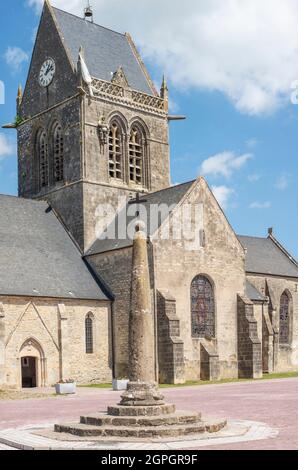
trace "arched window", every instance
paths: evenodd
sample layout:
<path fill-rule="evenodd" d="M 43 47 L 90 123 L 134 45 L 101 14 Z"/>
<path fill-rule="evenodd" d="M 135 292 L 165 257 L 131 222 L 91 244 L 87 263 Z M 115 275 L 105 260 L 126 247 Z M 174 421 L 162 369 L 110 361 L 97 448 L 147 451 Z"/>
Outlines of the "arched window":
<path fill-rule="evenodd" d="M 289 344 L 290 332 L 290 300 L 289 295 L 285 292 L 284 292 L 281 297 L 280 306 L 280 315 L 279 336 L 279 342 L 282 344 Z"/>
<path fill-rule="evenodd" d="M 196 338 L 215 337 L 215 303 L 213 287 L 210 281 L 206 277 L 199 275 L 193 279 L 191 286 L 191 309 L 192 331 L 192 336 Z"/>
<path fill-rule="evenodd" d="M 37 135 L 37 154 L 39 170 L 39 188 L 41 189 L 49 185 L 49 171 L 48 152 L 48 148 L 47 135 L 45 130 L 41 129 Z"/>
<path fill-rule="evenodd" d="M 64 180 L 64 138 L 62 129 L 61 125 L 57 123 L 54 128 L 53 133 L 53 142 L 54 164 L 54 182 L 60 182 Z"/>
<path fill-rule="evenodd" d="M 118 122 L 114 121 L 110 125 L 109 140 L 109 176 L 112 178 L 123 179 L 123 135 L 122 130 Z"/>
<path fill-rule="evenodd" d="M 88 314 L 86 317 L 85 322 L 85 333 L 86 353 L 88 354 L 92 354 L 93 352 L 93 316 L 92 314 Z"/>
<path fill-rule="evenodd" d="M 145 147 L 145 138 L 143 133 L 137 125 L 134 125 L 131 130 L 129 144 L 129 175 L 130 181 L 140 185 L 143 184 L 143 163 Z"/>

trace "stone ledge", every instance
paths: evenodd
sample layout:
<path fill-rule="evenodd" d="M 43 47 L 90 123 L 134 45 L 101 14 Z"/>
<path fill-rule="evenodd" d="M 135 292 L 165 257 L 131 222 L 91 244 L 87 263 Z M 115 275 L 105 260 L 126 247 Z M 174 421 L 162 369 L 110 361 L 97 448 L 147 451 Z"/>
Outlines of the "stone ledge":
<path fill-rule="evenodd" d="M 108 415 L 115 416 L 151 416 L 166 415 L 175 413 L 175 405 L 171 405 L 165 404 L 166 405 L 149 406 L 151 407 L 143 406 L 133 406 L 127 407 L 119 405 L 115 406 L 109 406 L 107 412 L 108 410 Z"/>
<path fill-rule="evenodd" d="M 222 429 L 226 426 L 227 422 L 226 420 L 215 420 L 209 423 L 201 421 L 193 424 L 164 425 L 145 427 L 141 427 L 125 426 L 121 427 L 113 426 L 94 426 L 83 424 L 70 423 L 68 424 L 55 425 L 55 432 L 60 433 L 68 433 L 76 436 L 83 437 L 95 436 L 100 437 L 115 437 L 123 439 L 128 438 L 148 439 L 149 438 L 172 438 L 207 432 L 211 433 L 220 431 Z"/>
<path fill-rule="evenodd" d="M 113 416 L 106 414 L 96 414 L 88 416 L 81 416 L 80 423 L 95 426 L 104 426 L 109 425 L 121 427 L 126 426 L 130 426 L 137 427 L 141 426 L 146 427 L 151 427 L 167 425 L 189 424 L 198 423 L 201 418 L 201 414 L 192 412 L 179 412 L 175 414 L 162 415 L 156 416 Z"/>
<path fill-rule="evenodd" d="M 51 424 L 44 424 L 27 426 L 14 429 L 0 430 L 0 443 L 21 450 L 128 450 L 168 450 L 197 449 L 204 447 L 215 447 L 219 445 L 262 440 L 278 437 L 278 431 L 263 423 L 251 421 L 235 420 L 231 420 L 225 428 L 215 434 L 204 433 L 172 439 L 134 439 L 108 438 L 87 437 L 83 438 L 69 434 L 57 433 L 54 432 Z M 213 421 L 208 419 L 209 423 Z"/>

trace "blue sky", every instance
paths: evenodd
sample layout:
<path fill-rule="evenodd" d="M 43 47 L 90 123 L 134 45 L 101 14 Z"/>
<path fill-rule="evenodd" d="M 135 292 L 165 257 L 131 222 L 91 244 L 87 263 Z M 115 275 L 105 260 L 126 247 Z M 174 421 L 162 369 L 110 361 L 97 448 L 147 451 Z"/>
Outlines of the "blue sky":
<path fill-rule="evenodd" d="M 136 12 L 137 23 L 120 11 L 113 16 L 112 9 L 107 9 L 115 0 L 97 2 L 93 1 L 96 19 L 100 16 L 101 24 L 123 31 L 130 30 L 144 54 L 146 63 L 156 83 L 160 83 L 163 70 L 167 74 L 170 88 L 172 113 L 187 115 L 187 121 L 171 123 L 171 155 L 173 184 L 194 179 L 199 173 L 203 173 L 224 207 L 227 215 L 237 233 L 250 235 L 265 236 L 268 227 L 273 226 L 276 237 L 298 258 L 298 219 L 297 214 L 298 192 L 298 106 L 290 103 L 291 83 L 298 78 L 298 38 L 294 29 L 291 37 L 293 11 L 283 11 L 284 26 L 277 31 L 276 18 L 258 11 L 257 29 L 253 34 L 250 29 L 244 34 L 245 27 L 235 31 L 223 11 L 213 2 L 214 11 L 196 11 L 197 22 L 202 27 L 189 34 L 189 24 L 185 24 L 189 14 L 187 7 L 178 19 L 173 13 L 167 13 L 168 24 L 164 30 L 146 11 L 145 2 Z M 39 22 L 38 9 L 39 0 L 11 0 L 0 5 L 0 79 L 5 83 L 5 104 L 0 106 L 1 123 L 11 122 L 16 115 L 15 102 L 17 89 L 19 81 L 24 86 L 33 44 L 34 32 Z M 14 131 L 0 130 L 0 193 L 17 194 L 17 167 L 15 137 Z M 206 24 L 211 20 L 222 25 L 225 42 L 218 43 L 209 33 Z M 76 13 L 80 12 L 84 1 L 61 1 L 55 3 Z M 296 6 L 294 14 L 298 17 L 298 3 L 289 0 L 270 0 L 281 8 Z M 233 11 L 241 24 L 242 14 L 246 13 L 240 9 Z M 239 38 L 241 49 L 236 49 L 234 36 Z M 193 52 L 186 44 L 198 42 Z M 167 11 L 160 11 L 161 22 Z M 127 0 L 138 8 L 139 2 Z M 275 51 L 274 57 L 268 53 L 273 47 Z M 233 7 L 241 8 L 236 0 Z M 216 28 L 217 34 L 221 36 L 221 30 Z M 275 55 L 279 58 L 280 62 L 276 62 Z M 179 34 L 175 34 L 179 26 Z"/>

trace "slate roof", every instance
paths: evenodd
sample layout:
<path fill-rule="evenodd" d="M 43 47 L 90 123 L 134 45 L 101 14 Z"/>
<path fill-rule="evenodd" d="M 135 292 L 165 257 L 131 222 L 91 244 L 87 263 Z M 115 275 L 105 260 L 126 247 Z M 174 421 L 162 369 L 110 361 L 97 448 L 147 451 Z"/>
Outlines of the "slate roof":
<path fill-rule="evenodd" d="M 269 237 L 267 238 L 262 238 L 243 236 L 237 236 L 243 247 L 247 249 L 246 264 L 246 271 L 252 273 L 264 274 L 289 277 L 294 277 L 298 278 L 298 267 L 282 249 Z"/>
<path fill-rule="evenodd" d="M 171 208 L 170 213 L 181 200 L 192 186 L 194 181 L 186 183 L 168 188 L 154 193 L 143 195 L 140 198 L 139 211 L 140 209 L 140 218 L 146 225 L 146 230 L 148 235 L 153 235 L 167 217 L 168 213 L 166 211 L 161 213 L 157 224 L 152 223 L 152 219 L 150 217 L 150 208 L 153 210 L 154 206 L 164 204 Z M 133 229 L 131 236 L 127 231 L 127 227 L 134 221 L 136 217 L 135 213 L 137 209 L 137 204 L 127 204 L 116 216 L 109 228 L 111 233 L 116 235 L 116 237 L 101 240 L 97 239 L 92 246 L 86 253 L 86 256 L 92 255 L 127 247 L 132 246 Z M 146 211 L 146 219 L 142 214 Z M 124 236 L 122 237 L 123 230 L 124 228 Z"/>
<path fill-rule="evenodd" d="M 246 294 L 249 299 L 253 301 L 259 301 L 263 302 L 267 299 L 250 283 L 247 279 L 246 284 Z"/>
<path fill-rule="evenodd" d="M 89 271 L 78 249 L 47 203 L 0 195 L 0 295 L 29 296 L 78 299 L 101 300 L 109 300 L 100 284 Z"/>
<path fill-rule="evenodd" d="M 56 8 L 52 7 L 55 16 L 62 36 L 71 55 L 74 65 L 77 64 L 79 49 L 83 45 L 85 60 L 90 73 L 93 77 L 111 82 L 112 75 L 121 65 L 123 69 L 129 84 L 134 89 L 152 95 L 154 94 L 142 69 L 142 68 L 131 47 L 126 36 L 85 20 Z"/>

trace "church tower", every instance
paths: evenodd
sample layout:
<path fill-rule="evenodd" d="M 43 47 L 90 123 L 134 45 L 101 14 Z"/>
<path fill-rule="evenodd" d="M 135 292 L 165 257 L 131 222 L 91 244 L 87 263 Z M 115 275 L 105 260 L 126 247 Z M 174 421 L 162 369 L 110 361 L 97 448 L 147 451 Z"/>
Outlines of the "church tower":
<path fill-rule="evenodd" d="M 139 192 L 149 193 L 170 186 L 170 173 L 168 131 L 168 95 L 165 81 L 160 94 L 156 90 L 129 34 L 121 34 L 102 27 L 94 23 L 54 8 L 45 1 L 24 93 L 17 101 L 18 113 L 17 119 L 19 178 L 19 197 L 47 199 L 84 252 L 96 239 L 96 212 L 99 205 L 110 204 L 116 208 L 120 196 L 133 197 Z"/>

